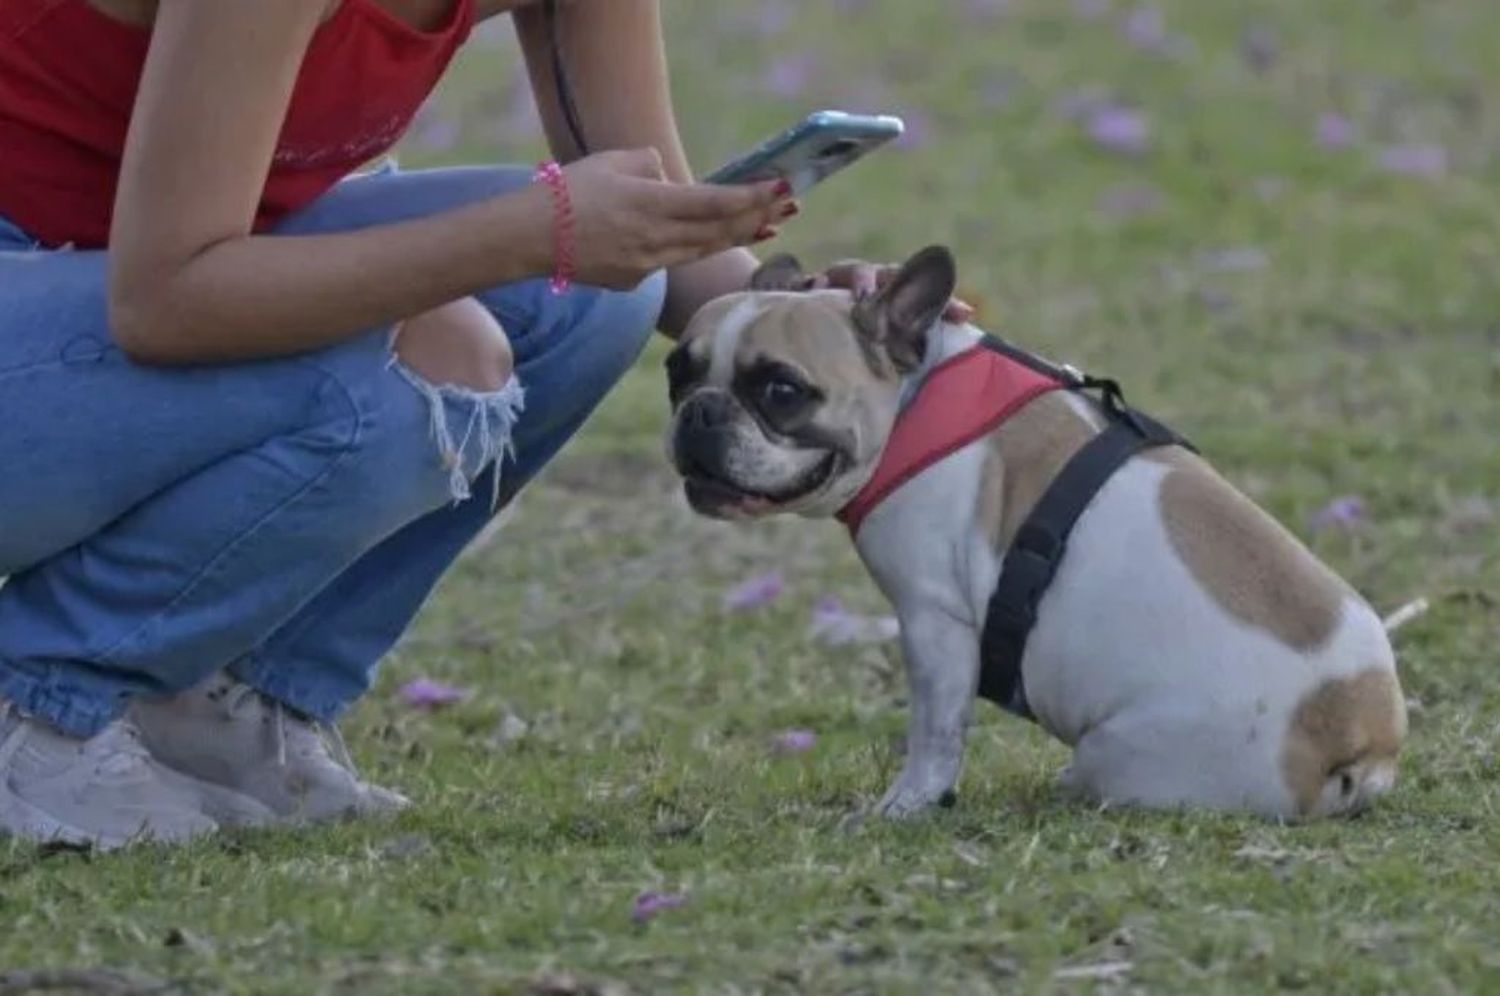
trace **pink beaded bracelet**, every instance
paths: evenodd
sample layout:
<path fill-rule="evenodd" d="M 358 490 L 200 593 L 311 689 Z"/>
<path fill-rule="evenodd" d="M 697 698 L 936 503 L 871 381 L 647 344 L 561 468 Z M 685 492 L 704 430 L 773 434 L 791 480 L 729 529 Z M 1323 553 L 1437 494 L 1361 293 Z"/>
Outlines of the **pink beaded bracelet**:
<path fill-rule="evenodd" d="M 553 294 L 560 295 L 567 291 L 574 281 L 576 275 L 574 218 L 566 176 L 561 166 L 554 160 L 548 160 L 538 166 L 533 176 L 534 181 L 545 183 L 550 191 L 554 212 L 554 242 L 555 264 L 554 272 L 550 280 L 550 287 Z"/>

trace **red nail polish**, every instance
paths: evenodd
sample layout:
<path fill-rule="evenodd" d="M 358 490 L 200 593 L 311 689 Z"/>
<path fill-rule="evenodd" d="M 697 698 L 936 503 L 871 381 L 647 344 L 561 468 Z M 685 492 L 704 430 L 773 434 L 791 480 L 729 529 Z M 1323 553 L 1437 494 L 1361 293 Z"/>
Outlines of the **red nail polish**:
<path fill-rule="evenodd" d="M 788 196 L 792 193 L 792 186 L 790 181 L 785 178 L 781 178 L 773 188 L 773 193 L 776 197 L 780 198 Z"/>
<path fill-rule="evenodd" d="M 780 218 L 785 219 L 793 217 L 800 213 L 800 205 L 795 202 L 791 202 L 784 207 L 780 213 Z"/>
<path fill-rule="evenodd" d="M 772 238 L 777 234 L 775 230 L 769 226 L 763 226 L 755 232 L 753 237 L 753 241 L 760 242 L 768 240 Z"/>

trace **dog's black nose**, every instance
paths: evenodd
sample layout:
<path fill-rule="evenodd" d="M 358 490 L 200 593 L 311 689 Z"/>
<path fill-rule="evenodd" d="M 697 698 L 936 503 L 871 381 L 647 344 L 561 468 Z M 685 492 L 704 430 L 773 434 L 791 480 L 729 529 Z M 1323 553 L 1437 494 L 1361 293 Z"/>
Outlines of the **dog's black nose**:
<path fill-rule="evenodd" d="M 733 401 L 727 393 L 717 390 L 704 390 L 696 393 L 685 402 L 679 415 L 679 424 L 683 430 L 692 431 L 712 429 L 728 421 L 732 415 Z"/>
<path fill-rule="evenodd" d="M 726 451 L 734 436 L 734 400 L 724 391 L 709 389 L 696 392 L 684 402 L 678 414 L 673 440 L 674 457 L 679 469 L 691 476 L 717 477 L 716 469 L 722 467 Z"/>

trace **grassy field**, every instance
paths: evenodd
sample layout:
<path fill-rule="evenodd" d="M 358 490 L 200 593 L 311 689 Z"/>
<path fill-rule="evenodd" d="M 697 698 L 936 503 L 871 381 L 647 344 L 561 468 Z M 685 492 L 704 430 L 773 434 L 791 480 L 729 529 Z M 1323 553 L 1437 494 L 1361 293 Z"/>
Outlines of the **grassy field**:
<path fill-rule="evenodd" d="M 904 825 L 846 825 L 845 816 L 876 798 L 897 764 L 905 704 L 900 663 L 888 645 L 826 647 L 807 632 L 814 603 L 831 593 L 859 613 L 885 611 L 837 525 L 791 521 L 734 528 L 692 518 L 659 451 L 666 402 L 655 348 L 494 539 L 458 566 L 347 731 L 367 772 L 419 801 L 399 823 L 226 837 L 180 851 L 95 858 L 0 845 L 0 969 L 95 971 L 75 979 L 99 992 L 976 993 L 995 991 L 1500 992 L 1500 764 L 1499 606 L 1500 359 L 1499 6 L 1487 0 L 1160 1 L 1137 9 L 1098 0 L 677 3 L 668 7 L 683 131 L 704 170 L 814 106 L 905 112 L 912 139 L 814 193 L 783 241 L 811 263 L 849 255 L 898 259 L 929 240 L 952 244 L 986 325 L 1016 341 L 1123 378 L 1134 400 L 1185 430 L 1234 480 L 1305 537 L 1384 612 L 1421 595 L 1434 606 L 1397 638 L 1413 720 L 1402 784 L 1385 805 L 1353 823 L 1283 828 L 1244 819 L 1090 811 L 1061 801 L 1052 784 L 1066 754 L 1028 726 L 982 708 L 956 810 Z M 504 31 L 483 33 L 403 156 L 406 163 L 534 158 L 539 151 Z M 394 690 L 418 676 L 472 688 L 470 700 L 434 714 L 403 707 Z M 724 592 L 773 570 L 786 581 L 779 597 L 756 609 L 725 611 Z M 686 900 L 643 923 L 631 913 L 645 891 Z M 776 749 L 793 729 L 817 735 L 811 750 Z"/>

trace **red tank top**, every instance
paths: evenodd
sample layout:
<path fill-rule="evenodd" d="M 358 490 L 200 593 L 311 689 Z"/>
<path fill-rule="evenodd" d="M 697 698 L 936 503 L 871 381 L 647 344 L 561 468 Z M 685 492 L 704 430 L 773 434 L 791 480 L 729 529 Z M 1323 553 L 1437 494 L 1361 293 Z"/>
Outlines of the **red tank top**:
<path fill-rule="evenodd" d="M 106 246 L 123 146 L 150 39 L 150 30 L 122 24 L 81 0 L 0 0 L 0 214 L 45 245 Z M 394 145 L 432 90 L 474 21 L 474 0 L 458 0 L 448 25 L 428 33 L 404 24 L 370 0 L 343 0 L 339 10 L 316 31 L 300 70 L 254 224 L 259 231 L 318 197 L 335 183 Z"/>

